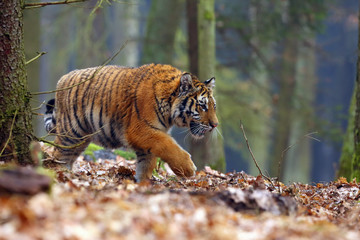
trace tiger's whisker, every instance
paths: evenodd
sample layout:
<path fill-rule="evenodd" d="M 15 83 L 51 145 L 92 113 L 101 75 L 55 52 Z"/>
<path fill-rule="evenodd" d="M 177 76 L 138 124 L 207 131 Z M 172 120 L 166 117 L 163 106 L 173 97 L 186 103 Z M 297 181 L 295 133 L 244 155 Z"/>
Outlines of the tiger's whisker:
<path fill-rule="evenodd" d="M 219 134 L 222 139 L 224 139 L 223 136 L 218 128 L 216 128 L 216 132 Z"/>

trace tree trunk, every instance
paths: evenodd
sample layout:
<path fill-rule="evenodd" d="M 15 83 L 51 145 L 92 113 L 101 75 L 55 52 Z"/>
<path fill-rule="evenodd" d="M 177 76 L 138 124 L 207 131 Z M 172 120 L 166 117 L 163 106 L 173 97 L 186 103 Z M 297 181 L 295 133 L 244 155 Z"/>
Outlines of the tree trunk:
<path fill-rule="evenodd" d="M 173 59 L 174 51 L 175 34 L 177 29 L 180 22 L 182 10 L 184 5 L 182 0 L 153 0 L 149 14 L 147 24 L 147 29 L 144 46 L 142 61 L 143 64 L 154 63 L 172 64 Z"/>
<path fill-rule="evenodd" d="M 277 115 L 274 134 L 274 142 L 273 153 L 271 154 L 270 169 L 270 176 L 277 176 L 278 170 L 279 161 L 281 161 L 281 165 L 279 177 L 281 178 L 284 173 L 283 171 L 286 167 L 286 161 L 284 161 L 285 155 L 285 150 L 289 145 L 289 140 L 291 127 L 293 119 L 292 116 L 293 104 L 292 100 L 295 92 L 295 88 L 296 80 L 295 82 L 296 70 L 296 62 L 298 51 L 298 43 L 296 34 L 290 34 L 285 40 L 283 54 L 283 59 L 281 72 L 279 81 L 279 86 L 280 88 L 278 105 L 277 110 Z"/>
<path fill-rule="evenodd" d="M 5 1 L 0 1 L 0 20 L 1 24 L 0 29 L 0 111 L 0 140 L 2 155 L 0 160 L 4 161 L 8 161 L 15 158 L 20 165 L 33 164 L 30 153 L 29 146 L 32 139 L 31 108 L 29 103 L 30 99 L 30 95 L 27 89 L 23 35 L 23 19 L 20 0 L 9 0 Z"/>
<path fill-rule="evenodd" d="M 215 55 L 215 23 L 214 0 L 199 0 L 197 7 L 198 12 L 197 16 L 198 38 L 198 76 L 201 81 L 208 79 L 211 77 L 215 76 L 215 64 L 216 60 Z M 191 140 L 190 151 L 193 160 L 198 169 L 202 169 L 205 165 L 209 165 L 221 171 L 225 171 L 225 159 L 222 139 L 220 139 L 218 135 L 213 135 L 207 134 L 202 140 Z"/>
<path fill-rule="evenodd" d="M 189 65 L 189 69 L 191 73 L 197 76 L 198 76 L 198 64 L 199 62 L 198 57 L 199 57 L 198 50 L 199 52 L 198 45 L 198 26 L 197 15 L 198 11 L 197 7 L 198 1 L 196 0 L 187 0 L 186 3 L 187 22 L 188 38 L 188 47 Z"/>
<path fill-rule="evenodd" d="M 355 102 L 356 100 L 355 115 L 354 137 L 354 155 L 352 161 L 352 178 L 356 177 L 359 181 L 360 177 L 360 23 L 359 21 L 358 32 L 358 51 L 357 70 L 357 74 L 355 86 Z M 360 12 L 358 17 L 360 21 Z"/>
<path fill-rule="evenodd" d="M 348 124 L 346 132 L 343 140 L 342 153 L 340 158 L 339 169 L 337 173 L 337 177 L 344 177 L 349 181 L 351 181 L 352 173 L 352 160 L 354 152 L 354 132 L 355 110 L 356 100 L 355 91 L 352 97 L 349 109 L 349 113 Z"/>
<path fill-rule="evenodd" d="M 241 122 L 242 120 L 251 145 L 252 150 L 255 154 L 256 159 L 261 169 L 265 169 L 269 159 L 268 148 L 270 141 L 270 136 L 271 128 L 269 122 L 271 121 L 270 114 L 266 114 L 264 113 L 269 106 L 269 102 L 271 102 L 270 95 L 263 89 L 269 89 L 269 79 L 271 79 L 271 73 L 268 72 L 268 67 L 264 61 L 261 61 L 256 51 L 252 51 L 252 60 L 256 67 L 254 70 L 250 71 L 249 75 L 254 82 L 252 88 L 248 90 L 254 96 L 259 107 L 259 110 L 252 110 L 250 113 L 248 105 L 244 107 L 246 110 L 242 112 Z M 249 20 L 251 28 L 251 37 L 249 40 L 249 45 L 253 46 L 257 49 L 261 49 L 262 56 L 266 59 L 270 59 L 273 55 L 273 46 L 267 44 L 263 44 L 259 36 L 262 33 L 259 33 L 263 19 L 263 15 L 258 12 L 260 7 L 266 9 L 272 6 L 273 3 L 266 1 L 251 1 L 249 9 Z M 249 173 L 255 176 L 259 174 L 258 168 L 256 166 L 248 152 L 247 148 L 244 154 L 249 162 Z"/>
<path fill-rule="evenodd" d="M 286 154 L 284 161 L 286 162 L 282 177 L 282 182 L 309 182 L 311 170 L 311 148 L 312 140 L 310 139 L 303 138 L 304 135 L 313 131 L 314 121 L 315 121 L 314 116 L 313 103 L 315 99 L 315 92 L 317 79 L 316 74 L 316 58 L 314 50 L 307 46 L 299 45 L 297 57 L 296 64 L 296 85 L 293 100 L 294 100 L 292 108 L 295 110 L 296 114 L 291 121 L 292 121 L 289 141 L 288 145 L 296 143 Z M 305 32 L 308 37 L 306 39 L 308 43 L 315 44 L 315 38 L 313 34 Z"/>
<path fill-rule="evenodd" d="M 114 16 L 108 27 L 112 33 L 108 33 L 112 36 L 113 45 L 110 49 L 113 53 L 117 52 L 124 42 L 125 43 L 127 41 L 126 47 L 124 48 L 122 53 L 118 55 L 117 59 L 114 59 L 114 63 L 125 66 L 137 66 L 139 63 L 139 45 L 137 40 L 139 37 L 139 29 L 140 27 L 138 15 L 139 15 L 139 6 L 135 4 L 133 5 L 130 4 L 114 3 L 114 6 L 110 9 L 115 12 L 109 16 Z M 116 22 L 119 24 L 112 24 Z"/>

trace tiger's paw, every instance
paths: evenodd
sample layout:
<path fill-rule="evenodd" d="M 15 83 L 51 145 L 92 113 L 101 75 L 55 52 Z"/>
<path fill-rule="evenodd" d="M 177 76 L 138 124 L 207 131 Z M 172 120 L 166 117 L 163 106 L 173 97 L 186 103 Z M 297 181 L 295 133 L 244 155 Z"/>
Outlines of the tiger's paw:
<path fill-rule="evenodd" d="M 182 162 L 177 164 L 176 166 L 172 167 L 172 169 L 177 176 L 184 177 L 189 177 L 194 176 L 197 169 L 197 168 L 193 162 L 192 161 L 190 157 L 186 158 L 188 159 L 182 161 Z"/>

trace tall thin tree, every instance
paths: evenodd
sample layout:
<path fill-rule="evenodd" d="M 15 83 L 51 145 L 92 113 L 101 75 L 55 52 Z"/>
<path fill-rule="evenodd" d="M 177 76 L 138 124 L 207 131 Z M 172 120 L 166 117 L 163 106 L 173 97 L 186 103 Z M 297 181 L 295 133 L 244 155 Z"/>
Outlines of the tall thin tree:
<path fill-rule="evenodd" d="M 197 64 L 198 68 L 191 66 L 189 67 L 193 72 L 197 73 L 200 80 L 205 80 L 211 77 L 215 76 L 215 65 L 216 61 L 215 52 L 215 0 L 198 0 L 196 5 L 190 2 L 187 3 L 188 17 L 188 22 L 192 19 L 196 10 L 197 14 L 197 31 L 194 30 L 191 24 L 195 23 L 188 23 L 188 30 L 189 34 L 196 34 L 199 36 L 189 36 L 190 58 L 190 63 Z M 218 135 L 206 135 L 202 140 L 192 140 L 190 147 L 190 151 L 193 160 L 199 169 L 201 169 L 206 165 L 210 165 L 220 170 L 225 171 L 225 157 L 222 139 L 220 139 Z M 197 44 L 194 40 L 198 40 Z"/>
<path fill-rule="evenodd" d="M 355 99 L 356 103 L 355 110 L 355 114 L 354 135 L 354 155 L 352 161 L 352 178 L 357 177 L 355 178 L 360 179 L 360 12 L 358 18 L 359 19 L 358 34 L 358 52 L 357 69 L 357 73 L 355 87 Z"/>
<path fill-rule="evenodd" d="M 4 1 L 0 1 L 0 67 L 0 151 L 1 159 L 7 161 L 15 158 L 20 165 L 32 164 L 32 161 L 29 146 L 32 139 L 32 126 L 31 121 L 32 117 L 31 108 L 29 102 L 31 97 L 27 87 L 27 79 L 25 65 L 24 45 L 23 34 L 23 15 L 21 7 L 22 0 L 8 0 Z"/>

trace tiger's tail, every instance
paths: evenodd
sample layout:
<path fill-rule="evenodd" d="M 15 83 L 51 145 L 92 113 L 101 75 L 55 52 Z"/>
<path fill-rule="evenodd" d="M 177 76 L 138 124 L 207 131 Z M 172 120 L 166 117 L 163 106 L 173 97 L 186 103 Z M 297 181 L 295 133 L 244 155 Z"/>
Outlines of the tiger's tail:
<path fill-rule="evenodd" d="M 54 133 L 56 132 L 55 125 L 56 127 L 55 109 L 55 99 L 52 99 L 48 101 L 46 105 L 46 111 L 44 115 L 45 128 L 48 133 Z"/>

